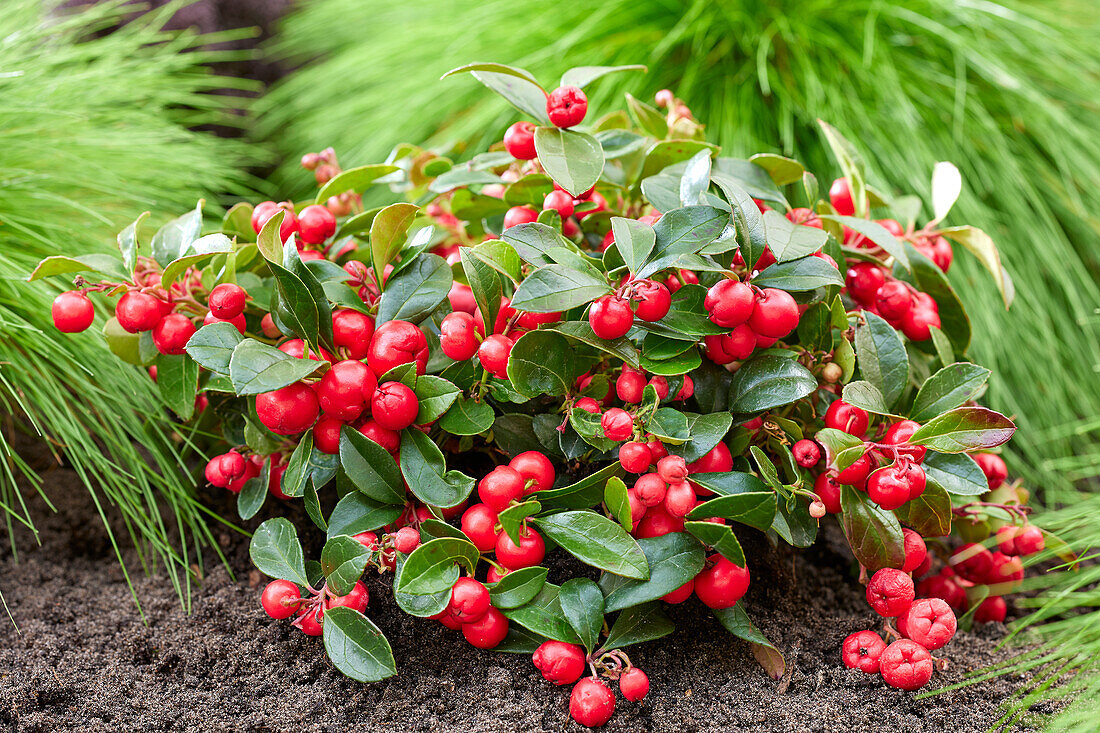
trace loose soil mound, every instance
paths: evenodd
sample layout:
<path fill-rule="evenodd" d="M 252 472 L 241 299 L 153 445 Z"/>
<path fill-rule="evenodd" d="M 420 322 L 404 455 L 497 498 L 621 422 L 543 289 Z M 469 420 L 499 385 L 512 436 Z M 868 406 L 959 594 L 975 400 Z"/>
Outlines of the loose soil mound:
<path fill-rule="evenodd" d="M 60 512 L 52 514 L 35 498 L 41 546 L 35 547 L 28 532 L 16 530 L 21 562 L 0 561 L 0 590 L 20 630 L 0 636 L 0 724 L 14 731 L 184 730 L 315 731 L 362 729 L 408 733 L 583 730 L 568 719 L 568 690 L 545 683 L 527 657 L 479 651 L 437 623 L 410 618 L 398 610 L 389 595 L 388 578 L 371 577 L 368 613 L 392 641 L 400 676 L 381 684 L 363 685 L 344 679 L 328 662 L 320 640 L 303 636 L 287 623 L 268 620 L 257 603 L 263 580 L 249 565 L 246 538 L 226 529 L 219 538 L 236 581 L 223 566 L 212 566 L 194 590 L 192 615 L 185 615 L 171 586 L 160 577 L 134 579 L 148 623 L 143 625 L 92 504 L 72 471 L 57 469 L 49 472 L 47 491 Z M 834 542 L 797 555 L 778 555 L 760 541 L 751 551 L 753 584 L 745 602 L 749 614 L 787 656 L 788 677 L 777 684 L 763 673 L 745 643 L 731 637 L 693 600 L 669 610 L 678 627 L 671 637 L 629 649 L 632 659 L 649 674 L 653 689 L 642 705 L 620 700 L 608 731 L 957 731 L 984 731 L 999 719 L 999 707 L 1023 680 L 1005 677 L 974 687 L 921 699 L 886 687 L 879 678 L 844 669 L 838 649 L 847 634 L 876 624 L 846 559 Z M 933 679 L 945 685 L 1004 657 L 994 649 L 1004 628 L 987 626 L 974 633 L 962 633 L 943 650 L 951 668 Z"/>

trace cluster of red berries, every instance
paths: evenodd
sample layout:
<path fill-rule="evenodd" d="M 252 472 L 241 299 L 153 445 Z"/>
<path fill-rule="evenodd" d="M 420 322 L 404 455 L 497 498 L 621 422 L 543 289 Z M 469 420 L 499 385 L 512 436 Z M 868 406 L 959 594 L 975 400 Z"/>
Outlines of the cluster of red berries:
<path fill-rule="evenodd" d="M 452 289 L 450 297 L 453 312 L 445 316 L 440 326 L 440 346 L 445 355 L 456 361 L 468 361 L 476 355 L 481 365 L 497 378 L 507 380 L 507 367 L 512 348 L 519 337 L 543 324 L 561 320 L 561 312 L 543 313 L 520 312 L 512 308 L 507 297 L 501 297 L 499 309 L 492 331 L 487 337 L 484 319 L 474 300 L 468 286 L 456 284 Z"/>
<path fill-rule="evenodd" d="M 747 359 L 757 348 L 768 348 L 797 328 L 800 317 L 799 306 L 787 291 L 770 288 L 762 288 L 734 279 L 723 279 L 709 289 L 703 303 L 710 320 L 720 327 L 733 329 L 727 334 L 706 336 L 704 340 L 706 356 L 713 362 L 722 365 Z"/>
<path fill-rule="evenodd" d="M 894 327 L 900 330 L 912 341 L 924 341 L 931 338 L 931 327 L 939 328 L 941 324 L 938 311 L 938 306 L 932 297 L 919 291 L 911 285 L 891 277 L 886 269 L 877 263 L 857 262 L 851 266 L 845 276 L 846 286 L 854 301 L 864 309 L 881 316 Z"/>
<path fill-rule="evenodd" d="M 545 679 L 556 685 L 574 684 L 570 697 L 569 710 L 571 717 L 580 724 L 589 727 L 600 727 L 607 723 L 614 713 L 616 702 L 614 692 L 596 675 L 581 679 L 589 664 L 609 678 L 618 681 L 620 691 L 626 700 L 639 703 L 648 693 L 650 685 L 648 677 L 644 671 L 632 665 L 626 655 L 617 650 L 596 657 L 587 655 L 582 647 L 572 644 L 551 640 L 540 645 L 532 655 L 532 661 Z"/>
<path fill-rule="evenodd" d="M 666 316 L 671 308 L 672 294 L 665 284 L 649 279 L 631 279 L 612 295 L 603 296 L 595 301 L 589 310 L 588 319 L 594 333 L 601 338 L 610 340 L 625 336 L 633 326 L 635 318 L 648 322 L 657 322 Z"/>

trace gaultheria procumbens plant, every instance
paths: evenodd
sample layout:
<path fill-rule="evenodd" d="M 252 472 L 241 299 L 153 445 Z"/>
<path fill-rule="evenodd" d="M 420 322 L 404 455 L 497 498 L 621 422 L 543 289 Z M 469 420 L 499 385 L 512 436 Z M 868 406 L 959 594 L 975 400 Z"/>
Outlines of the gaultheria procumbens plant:
<path fill-rule="evenodd" d="M 364 571 L 392 572 L 395 600 L 407 613 L 459 629 L 474 646 L 527 654 L 548 680 L 575 685 L 570 714 L 589 726 L 607 721 L 616 698 L 600 678 L 616 680 L 628 701 L 644 697 L 649 682 L 622 650 L 673 630 L 661 607 L 695 595 L 732 633 L 752 644 L 769 674 L 782 675 L 784 660 L 737 602 L 749 588 L 751 564 L 738 539 L 753 531 L 798 548 L 813 544 L 821 521 L 839 521 L 891 644 L 871 630 L 852 636 L 843 648 L 845 662 L 909 690 L 927 683 L 934 666 L 930 651 L 945 645 L 959 624 L 1005 618 L 1004 596 L 1023 578 L 1020 558 L 1056 541 L 1027 522 L 1026 491 L 1010 481 L 996 449 L 1014 434 L 1011 420 L 976 403 L 990 372 L 964 359 L 972 334 L 960 301 L 943 275 L 953 259 L 943 222 L 962 185 L 955 168 L 944 163 L 934 171 L 933 221 L 918 226 L 911 198 L 894 199 L 866 185 L 856 148 L 822 124 L 845 175 L 824 192 L 799 162 L 774 155 L 724 158 L 686 107 L 666 90 L 652 106 L 630 97 L 627 110 L 590 115 L 583 87 L 618 69 L 584 67 L 569 71 L 549 95 L 527 72 L 493 63 L 460 68 L 509 100 L 525 118 L 506 130 L 501 144 L 462 163 L 415 146 L 401 146 L 383 163 L 342 170 L 332 149 L 302 158 L 321 186 L 314 201 L 236 205 L 212 232 L 197 207 L 145 239 L 140 220 L 119 235 L 120 259 L 52 257 L 32 277 L 82 272 L 53 310 L 59 329 L 78 332 L 90 323 L 89 289 L 120 296 L 105 335 L 118 357 L 147 366 L 181 420 L 205 419 L 225 446 L 206 466 L 205 480 L 237 492 L 240 517 L 257 516 L 267 497 L 301 502 L 326 541 L 319 558 L 307 560 L 290 521 L 270 518 L 253 535 L 251 558 L 273 580 L 262 595 L 266 611 L 323 640 L 334 665 L 356 680 L 377 681 L 397 672 L 388 642 L 368 617 Z M 580 577 L 552 585 L 543 562 L 554 551 L 603 571 L 598 582 Z M 408 201 L 363 211 L 358 195 L 371 185 L 387 185 Z M 989 238 L 976 233 L 995 279 L 1007 283 Z"/>

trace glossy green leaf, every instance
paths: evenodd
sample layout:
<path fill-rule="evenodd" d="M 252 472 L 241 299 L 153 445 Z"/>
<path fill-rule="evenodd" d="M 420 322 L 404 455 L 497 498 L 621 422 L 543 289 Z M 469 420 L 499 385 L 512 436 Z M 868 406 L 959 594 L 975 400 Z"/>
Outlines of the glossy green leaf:
<path fill-rule="evenodd" d="M 464 396 L 459 396 L 452 406 L 438 419 L 440 428 L 454 435 L 477 435 L 489 429 L 494 424 L 495 414 L 493 409 L 486 401 L 479 402 Z"/>
<path fill-rule="evenodd" d="M 367 188 L 377 179 L 400 170 L 397 166 L 385 164 L 373 164 L 350 169 L 342 172 L 332 178 L 321 187 L 315 199 L 314 204 L 323 204 L 330 198 L 349 191 L 361 194 Z"/>
<path fill-rule="evenodd" d="M 952 503 L 950 497 L 944 488 L 935 483 L 929 483 L 918 498 L 912 499 L 896 509 L 895 513 L 899 520 L 925 537 L 937 537 L 949 535 L 951 529 L 952 515 Z"/>
<path fill-rule="evenodd" d="M 328 539 L 322 550 L 320 560 L 323 572 L 329 589 L 338 595 L 345 595 L 351 592 L 364 571 L 372 553 L 362 544 L 351 536 L 337 535 Z"/>
<path fill-rule="evenodd" d="M 881 317 L 869 312 L 864 312 L 865 321 L 857 327 L 855 337 L 855 348 L 861 373 L 865 379 L 879 389 L 885 399 L 885 406 L 890 407 L 896 403 L 908 383 L 909 365 L 908 356 L 904 343 L 896 330 Z"/>
<path fill-rule="evenodd" d="M 927 379 L 918 392 L 910 413 L 911 419 L 920 422 L 933 418 L 949 410 L 956 408 L 973 399 L 982 391 L 991 373 L 989 369 L 967 362 L 957 362 L 944 367 Z"/>
<path fill-rule="evenodd" d="M 684 527 L 685 531 L 696 537 L 699 541 L 717 551 L 724 557 L 740 567 L 745 567 L 746 561 L 742 548 L 731 528 L 727 525 L 703 521 L 687 521 Z"/>
<path fill-rule="evenodd" d="M 752 285 L 763 288 L 773 288 L 793 292 L 807 291 L 832 285 L 843 286 L 844 281 L 836 267 L 821 258 L 811 256 L 777 263 L 766 268 L 752 279 Z"/>
<path fill-rule="evenodd" d="M 229 373 L 236 395 L 253 395 L 280 389 L 300 380 L 316 371 L 323 364 L 318 361 L 292 357 L 273 347 L 252 339 L 244 339 L 233 350 L 229 364 Z"/>
<path fill-rule="evenodd" d="M 795 402 L 813 393 L 817 388 L 817 380 L 811 372 L 795 360 L 771 355 L 763 355 L 748 359 L 734 376 L 730 386 L 730 409 L 735 412 L 748 413 L 759 412 Z"/>
<path fill-rule="evenodd" d="M 199 373 L 199 365 L 192 359 L 184 355 L 166 355 L 162 354 L 157 357 L 157 388 L 166 405 L 183 421 L 188 421 L 194 413 Z"/>
<path fill-rule="evenodd" d="M 541 566 L 533 566 L 509 572 L 499 581 L 489 586 L 489 591 L 492 605 L 503 610 L 516 608 L 529 602 L 536 597 L 545 585 L 548 569 Z"/>
<path fill-rule="evenodd" d="M 1015 287 L 1011 277 L 1002 264 L 1000 254 L 992 238 L 982 230 L 971 226 L 950 227 L 940 231 L 944 236 L 962 245 L 978 258 L 991 274 L 1000 291 L 1005 308 L 1009 308 L 1015 297 Z"/>
<path fill-rule="evenodd" d="M 534 139 L 539 161 L 548 175 L 559 185 L 574 196 L 579 196 L 598 182 L 604 166 L 603 150 L 598 141 L 590 135 L 578 131 L 553 127 L 537 127 Z"/>
<path fill-rule="evenodd" d="M 539 313 L 548 313 L 568 310 L 588 303 L 613 291 L 604 278 L 564 265 L 553 264 L 538 269 L 524 279 L 512 298 L 512 307 L 521 310 Z"/>
<path fill-rule="evenodd" d="M 631 71 L 647 72 L 647 67 L 643 65 L 621 65 L 619 66 L 584 66 L 571 68 L 562 74 L 559 86 L 573 86 L 582 88 L 602 77 L 612 73 Z"/>
<path fill-rule="evenodd" d="M 514 503 L 499 512 L 498 520 L 503 530 L 515 544 L 519 545 L 521 538 L 520 533 L 523 521 L 541 511 L 541 505 L 538 501 L 530 500 L 519 503 Z"/>
<path fill-rule="evenodd" d="M 523 335 L 514 344 L 507 367 L 509 380 L 515 390 L 526 397 L 533 398 L 542 395 L 566 395 L 573 387 L 579 374 L 576 358 L 576 351 L 563 336 L 548 331 L 536 330 Z"/>
<path fill-rule="evenodd" d="M 370 231 L 371 256 L 377 282 L 383 282 L 383 272 L 386 265 L 391 263 L 404 244 L 410 225 L 419 212 L 419 207 L 409 203 L 395 203 L 381 209 L 372 220 Z"/>
<path fill-rule="evenodd" d="M 90 255 L 72 256 L 57 255 L 48 257 L 40 261 L 28 278 L 28 281 L 35 281 L 49 276 L 81 272 L 96 272 L 119 282 L 129 282 L 131 274 L 125 271 L 116 257 L 104 254 L 88 254 Z"/>
<path fill-rule="evenodd" d="M 771 209 L 763 213 L 764 226 L 768 245 L 777 261 L 781 263 L 801 258 L 821 250 L 829 237 L 825 230 L 794 223 L 776 210 Z"/>
<path fill-rule="evenodd" d="M 652 227 L 638 220 L 620 217 L 612 217 L 610 221 L 614 237 L 615 246 L 618 250 L 630 272 L 637 272 L 653 250 L 656 242 L 656 235 Z"/>
<path fill-rule="evenodd" d="M 802 180 L 805 169 L 802 164 L 795 160 L 779 155 L 763 153 L 754 155 L 749 158 L 750 162 L 764 169 L 777 186 L 781 186 L 796 183 Z"/>
<path fill-rule="evenodd" d="M 604 621 L 604 597 L 598 585 L 588 578 L 572 578 L 561 585 L 559 592 L 559 602 L 566 619 L 577 634 L 586 650 L 591 653 L 596 647 Z"/>
<path fill-rule="evenodd" d="M 389 642 L 375 624 L 356 610 L 345 607 L 336 607 L 326 611 L 323 626 L 323 639 L 326 651 L 334 666 L 347 676 L 360 682 L 375 682 L 396 675 L 396 665 Z"/>
<path fill-rule="evenodd" d="M 243 520 L 251 519 L 258 513 L 269 493 L 269 487 L 270 461 L 265 461 L 259 476 L 249 479 L 238 494 L 237 499 L 237 506 L 238 516 Z"/>
<path fill-rule="evenodd" d="M 579 560 L 594 567 L 629 578 L 644 579 L 649 577 L 649 570 L 645 555 L 634 539 L 616 522 L 592 511 L 581 510 L 563 512 L 533 520 L 541 532 Z"/>
<path fill-rule="evenodd" d="M 344 426 L 341 430 L 339 451 L 341 467 L 354 486 L 365 495 L 375 501 L 385 504 L 404 506 L 406 499 L 405 489 L 398 467 L 393 458 L 384 448 L 349 426 Z"/>
<path fill-rule="evenodd" d="M 900 265 L 906 269 L 911 269 L 911 264 L 904 243 L 899 240 L 888 230 L 876 221 L 850 216 L 821 215 L 821 219 L 828 221 L 834 221 L 862 235 L 896 259 Z"/>
<path fill-rule="evenodd" d="M 391 320 L 398 320 L 419 323 L 427 317 L 446 300 L 453 282 L 451 269 L 444 259 L 437 255 L 424 253 L 418 256 L 412 264 L 388 281 L 379 302 L 376 320 L 378 325 Z"/>
<path fill-rule="evenodd" d="M 887 407 L 885 398 L 877 386 L 866 381 L 861 380 L 852 382 L 844 386 L 841 399 L 850 404 L 875 414 L 888 415 L 892 414 Z"/>
<path fill-rule="evenodd" d="M 673 623 L 669 620 L 660 603 L 655 600 L 626 608 L 619 614 L 601 648 L 606 649 L 617 649 L 662 638 L 675 630 Z"/>
<path fill-rule="evenodd" d="M 725 609 L 717 609 L 713 611 L 716 618 L 731 634 L 748 642 L 753 650 L 754 656 L 773 680 L 781 680 L 785 673 L 785 661 L 782 654 L 778 650 L 751 621 L 741 604 L 739 603 Z"/>
<path fill-rule="evenodd" d="M 479 559 L 479 553 L 476 547 L 468 540 L 456 538 L 437 538 L 419 546 L 409 555 L 394 582 L 394 590 L 413 595 L 431 595 L 450 588 L 457 578 L 460 564 L 472 573 Z"/>
<path fill-rule="evenodd" d="M 989 489 L 988 479 L 973 458 L 965 453 L 947 454 L 928 451 L 922 465 L 928 481 L 943 487 L 950 494 L 966 496 L 976 496 L 986 493 Z"/>
<path fill-rule="evenodd" d="M 401 472 L 410 490 L 420 501 L 431 506 L 445 508 L 456 506 L 466 500 L 474 488 L 475 480 L 455 470 L 446 470 L 445 460 L 439 448 L 428 436 L 416 429 L 402 430 L 400 456 Z"/>
<path fill-rule="evenodd" d="M 909 438 L 911 443 L 924 446 L 941 453 L 960 453 L 996 447 L 1005 443 L 1011 438 L 1016 429 L 1014 423 L 1002 414 L 980 406 L 963 406 L 950 411 L 928 421 Z"/>
<path fill-rule="evenodd" d="M 521 606 L 503 611 L 506 617 L 533 632 L 542 636 L 567 643 L 581 645 L 581 639 L 566 619 L 559 600 L 559 587 L 546 582 L 537 595 L 529 602 Z"/>
<path fill-rule="evenodd" d="M 605 596 L 605 609 L 608 613 L 658 599 L 677 589 L 693 578 L 703 569 L 705 560 L 704 546 L 697 540 L 685 532 L 674 532 L 658 537 L 638 539 L 638 544 L 645 556 L 649 567 L 649 579 L 637 580 L 607 573 L 601 576 L 599 584 Z"/>
<path fill-rule="evenodd" d="M 771 527 L 777 508 L 776 494 L 771 491 L 764 491 L 721 496 L 710 499 L 696 506 L 686 517 L 690 520 L 700 520 L 712 517 L 719 517 L 748 525 L 764 531 Z"/>
<path fill-rule="evenodd" d="M 174 260 L 185 254 L 186 248 L 200 236 L 203 222 L 202 209 L 204 202 L 200 200 L 195 209 L 167 223 L 154 234 L 151 244 L 152 256 L 157 263 L 164 267 Z"/>
<path fill-rule="evenodd" d="M 329 538 L 339 535 L 354 535 L 364 532 L 376 530 L 393 522 L 400 516 L 405 507 L 392 504 L 381 503 L 358 491 L 354 491 L 345 495 L 338 501 L 329 518 L 327 533 Z"/>
<path fill-rule="evenodd" d="M 895 515 L 882 509 L 873 503 L 862 493 L 847 485 L 841 485 L 841 526 L 856 559 L 871 573 L 886 567 L 900 568 L 904 562 L 905 554 L 901 527 Z"/>
<path fill-rule="evenodd" d="M 203 367 L 218 374 L 228 375 L 231 358 L 236 347 L 244 338 L 233 324 L 228 322 L 215 322 L 201 327 L 192 336 L 186 346 L 187 354 L 196 362 Z"/>
<path fill-rule="evenodd" d="M 730 215 L 720 209 L 709 206 L 688 206 L 666 212 L 654 226 L 655 246 L 644 264 L 635 274 L 637 278 L 646 278 L 666 268 L 674 267 L 683 256 L 695 253 L 719 237 L 730 221 Z"/>
<path fill-rule="evenodd" d="M 250 542 L 249 551 L 252 562 L 260 571 L 272 578 L 288 580 L 303 586 L 309 585 L 305 571 L 302 548 L 294 526 L 286 519 L 281 517 L 267 520 L 258 527 Z"/>
<path fill-rule="evenodd" d="M 116 241 L 123 261 L 122 266 L 124 271 L 132 273 L 136 265 L 140 245 L 138 232 L 142 224 L 149 216 L 150 212 L 146 211 L 139 215 L 137 219 L 117 234 Z"/>

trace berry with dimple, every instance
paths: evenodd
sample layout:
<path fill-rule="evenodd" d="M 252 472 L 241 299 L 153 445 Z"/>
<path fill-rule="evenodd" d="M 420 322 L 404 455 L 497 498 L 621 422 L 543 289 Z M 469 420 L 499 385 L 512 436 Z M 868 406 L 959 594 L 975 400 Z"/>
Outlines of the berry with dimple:
<path fill-rule="evenodd" d="M 799 313 L 798 306 L 793 297 L 785 291 L 773 288 L 765 288 L 756 295 L 756 303 L 753 311 L 747 322 L 750 328 L 758 335 L 778 339 L 786 336 L 795 330 L 799 321 Z"/>
<path fill-rule="evenodd" d="M 506 151 L 515 158 L 521 160 L 531 160 L 537 157 L 534 139 L 535 125 L 527 121 L 513 123 L 506 131 L 503 138 L 503 143 Z"/>
<path fill-rule="evenodd" d="M 830 187 L 829 192 L 830 202 L 837 213 L 843 216 L 855 216 L 855 206 L 851 189 L 848 179 L 845 176 L 834 180 Z"/>
<path fill-rule="evenodd" d="M 377 380 L 372 370 L 364 362 L 353 360 L 343 360 L 335 363 L 316 385 L 315 389 L 321 409 L 329 416 L 348 423 L 360 417 L 377 388 Z"/>
<path fill-rule="evenodd" d="M 516 570 L 540 564 L 545 556 L 545 542 L 539 533 L 531 527 L 522 527 L 519 533 L 520 542 L 517 546 L 506 533 L 501 531 L 496 544 L 496 555 L 498 563 L 509 570 Z"/>
<path fill-rule="evenodd" d="M 663 505 L 667 513 L 673 517 L 684 518 L 693 510 L 698 503 L 696 494 L 689 483 L 685 481 L 681 481 L 668 485 Z"/>
<path fill-rule="evenodd" d="M 898 446 L 897 451 L 900 455 L 908 456 L 913 462 L 920 463 L 924 459 L 926 452 L 926 447 L 917 445 L 909 445 L 909 438 L 921 427 L 919 423 L 911 420 L 901 420 L 891 425 L 887 430 L 879 442 L 887 445 Z"/>
<path fill-rule="evenodd" d="M 606 438 L 613 441 L 626 441 L 632 436 L 634 427 L 633 420 L 630 414 L 619 408 L 611 408 L 601 416 L 601 427 Z"/>
<path fill-rule="evenodd" d="M 613 715 L 615 706 L 615 697 L 612 691 L 601 681 L 592 677 L 581 679 L 574 687 L 570 697 L 569 710 L 570 716 L 581 725 L 592 728 L 605 725 Z"/>
<path fill-rule="evenodd" d="M 1004 482 L 1007 477 L 1007 467 L 1003 459 L 999 455 L 990 453 L 976 453 L 971 456 L 986 476 L 990 491 L 999 488 Z"/>
<path fill-rule="evenodd" d="M 905 552 L 905 559 L 901 571 L 908 573 L 912 573 L 923 564 L 927 556 L 927 547 L 921 535 L 913 530 L 908 528 L 903 528 L 903 545 Z"/>
<path fill-rule="evenodd" d="M 709 289 L 704 300 L 704 307 L 707 311 L 712 322 L 724 328 L 733 328 L 748 321 L 756 306 L 756 298 L 752 289 L 748 284 L 729 279 L 722 279 Z"/>
<path fill-rule="evenodd" d="M 478 352 L 479 343 L 477 321 L 471 314 L 460 311 L 448 314 L 443 320 L 440 326 L 440 344 L 443 351 L 448 357 L 457 361 L 464 361 L 470 359 Z"/>
<path fill-rule="evenodd" d="M 485 614 L 474 622 L 463 624 L 461 628 L 464 636 L 472 646 L 483 649 L 492 649 L 499 645 L 507 635 L 509 623 L 507 618 L 495 607 L 490 606 Z"/>
<path fill-rule="evenodd" d="M 208 303 L 211 313 L 220 320 L 231 320 L 243 313 L 247 300 L 247 292 L 234 283 L 223 283 L 214 287 L 210 292 L 208 299 Z"/>
<path fill-rule="evenodd" d="M 164 316 L 163 302 L 152 295 L 138 291 L 128 291 L 121 296 L 115 307 L 115 318 L 123 329 L 131 333 L 138 333 L 152 330 Z"/>
<path fill-rule="evenodd" d="M 635 667 L 632 667 L 622 674 L 619 680 L 619 685 L 620 691 L 626 699 L 633 702 L 637 702 L 641 700 L 647 695 L 650 685 L 648 677 L 643 671 Z"/>
<path fill-rule="evenodd" d="M 655 322 L 661 320 L 669 312 L 671 305 L 671 294 L 664 284 L 651 280 L 640 280 L 634 285 L 633 296 L 636 317 L 648 322 Z"/>
<path fill-rule="evenodd" d="M 866 589 L 866 600 L 879 615 L 889 618 L 898 616 L 906 611 L 912 603 L 915 597 L 915 591 L 913 582 L 909 575 L 899 570 L 891 568 L 884 568 L 879 570 L 871 577 Z"/>
<path fill-rule="evenodd" d="M 924 579 L 917 586 L 917 592 L 922 596 L 940 598 L 944 600 L 957 612 L 965 611 L 967 604 L 967 599 L 965 591 L 954 578 L 941 574 L 937 574 Z"/>
<path fill-rule="evenodd" d="M 660 459 L 657 463 L 657 473 L 665 482 L 671 484 L 681 482 L 685 480 L 688 474 L 688 468 L 686 462 L 681 456 L 670 455 Z"/>
<path fill-rule="evenodd" d="M 546 105 L 546 111 L 551 123 L 560 128 L 568 128 L 579 124 L 585 117 L 588 105 L 587 97 L 580 88 L 573 86 L 563 86 L 557 88 L 548 95 Z"/>
<path fill-rule="evenodd" d="M 908 639 L 901 639 L 890 644 L 882 653 L 879 658 L 880 673 L 884 681 L 892 687 L 908 691 L 914 691 L 924 686 L 930 680 L 933 670 L 933 664 L 930 652 L 918 643 Z"/>
<path fill-rule="evenodd" d="M 265 612 L 273 619 L 284 619 L 288 618 L 296 613 L 301 603 L 301 592 L 297 585 L 287 580 L 278 579 L 268 583 L 261 595 L 261 604 Z"/>
<path fill-rule="evenodd" d="M 320 407 L 315 391 L 308 385 L 302 382 L 296 382 L 277 390 L 259 394 L 256 398 L 256 407 L 257 415 L 261 423 L 270 430 L 280 435 L 294 435 L 312 427 L 320 412 Z"/>
<path fill-rule="evenodd" d="M 488 552 L 494 549 L 499 535 L 495 529 L 498 521 L 497 512 L 491 507 L 483 503 L 471 505 L 463 514 L 460 525 L 463 532 L 480 552 Z"/>
<path fill-rule="evenodd" d="M 586 663 L 586 656 L 583 648 L 576 645 L 554 640 L 543 642 L 532 655 L 532 662 L 545 679 L 557 685 L 570 684 L 577 681 L 585 671 Z"/>
<path fill-rule="evenodd" d="M 840 493 L 841 495 L 840 485 L 835 477 L 826 473 L 822 473 L 815 479 L 814 492 L 825 506 L 828 513 L 836 514 L 841 512 Z"/>
<path fill-rule="evenodd" d="M 373 320 L 367 315 L 352 309 L 341 309 L 334 312 L 332 319 L 333 329 L 333 342 L 336 347 L 345 349 L 349 358 L 360 360 L 367 357 L 370 345 L 375 329 Z"/>
<path fill-rule="evenodd" d="M 401 527 L 394 535 L 393 538 L 394 549 L 405 554 L 409 554 L 419 546 L 420 542 L 420 533 L 411 526 Z"/>
<path fill-rule="evenodd" d="M 916 642 L 930 651 L 943 647 L 954 635 L 957 629 L 957 621 L 954 613 L 947 601 L 937 598 L 923 598 L 914 601 L 907 611 L 898 617 L 898 631 L 904 636 Z"/>
<path fill-rule="evenodd" d="M 481 364 L 496 377 L 502 379 L 507 379 L 507 366 L 514 343 L 512 339 L 500 334 L 494 334 L 487 337 L 479 346 L 477 352 Z"/>
<path fill-rule="evenodd" d="M 379 425 L 390 430 L 399 431 L 413 424 L 419 411 L 419 403 L 413 390 L 403 383 L 390 381 L 382 384 L 375 390 L 371 399 L 371 407 L 372 417 Z"/>
<path fill-rule="evenodd" d="M 867 412 L 861 408 L 849 404 L 841 400 L 835 400 L 828 408 L 824 417 L 825 426 L 842 431 L 861 438 L 866 434 L 870 419 Z"/>
<path fill-rule="evenodd" d="M 714 609 L 722 609 L 732 607 L 747 591 L 750 581 L 750 574 L 747 568 L 740 567 L 721 555 L 714 554 L 709 560 L 711 564 L 696 575 L 694 591 L 697 597 L 707 606 Z"/>
<path fill-rule="evenodd" d="M 606 295 L 596 300 L 589 309 L 588 320 L 595 334 L 602 339 L 615 339 L 624 336 L 631 328 L 634 318 L 634 313 L 630 306 L 629 301 L 614 295 Z"/>
<path fill-rule="evenodd" d="M 74 333 L 81 332 L 89 328 L 94 319 L 94 307 L 90 299 L 81 291 L 67 291 L 56 296 L 52 303 L 51 314 L 54 325 L 60 331 L 66 333 Z"/>
<path fill-rule="evenodd" d="M 819 445 L 815 441 L 808 439 L 803 439 L 796 442 L 792 448 L 792 453 L 797 464 L 805 469 L 814 466 L 820 461 L 821 455 L 821 450 Z"/>
<path fill-rule="evenodd" d="M 298 216 L 299 236 L 304 243 L 316 245 L 321 244 L 336 233 L 336 219 L 332 212 L 324 206 L 318 205 L 311 205 L 304 208 Z"/>
<path fill-rule="evenodd" d="M 864 630 L 849 635 L 844 641 L 842 647 L 842 659 L 846 667 L 859 670 L 865 673 L 875 673 L 879 671 L 879 660 L 882 653 L 886 648 L 886 644 L 878 634 L 868 630 Z"/>
<path fill-rule="evenodd" d="M 357 581 L 350 592 L 346 595 L 333 597 L 326 600 L 324 605 L 326 610 L 336 607 L 346 607 L 361 613 L 365 610 L 369 600 L 369 594 L 367 588 L 361 581 Z"/>
<path fill-rule="evenodd" d="M 418 327 L 411 323 L 397 320 L 391 320 L 378 327 L 371 339 L 367 354 L 368 364 L 379 378 L 391 369 L 405 363 L 415 362 L 417 375 L 423 375 L 426 370 L 428 355 L 428 347 L 425 335 Z"/>
<path fill-rule="evenodd" d="M 502 465 L 495 468 L 483 477 L 478 485 L 478 494 L 480 501 L 498 513 L 506 508 L 513 501 L 518 500 L 524 495 L 525 480 L 519 472 L 510 466 Z"/>
<path fill-rule="evenodd" d="M 519 453 L 509 462 L 509 466 L 518 472 L 523 477 L 525 484 L 524 493 L 547 490 L 553 487 L 556 476 L 556 472 L 552 463 L 544 454 L 538 451 L 532 450 Z"/>
<path fill-rule="evenodd" d="M 453 618 L 464 624 L 476 622 L 486 614 L 491 606 L 489 593 L 487 588 L 475 579 L 467 577 L 460 577 L 452 586 L 450 599 L 447 610 Z"/>
<path fill-rule="evenodd" d="M 196 331 L 195 326 L 188 317 L 178 313 L 172 313 L 161 319 L 152 330 L 153 343 L 159 352 L 166 355 L 181 355 L 186 353 L 185 347 Z"/>
<path fill-rule="evenodd" d="M 975 611 L 974 620 L 978 623 L 987 623 L 992 622 L 1003 623 L 1007 613 L 1007 605 L 1003 598 L 999 596 L 993 596 L 985 599 L 978 607 Z"/>
<path fill-rule="evenodd" d="M 619 449 L 618 453 L 618 457 L 623 469 L 630 473 L 641 473 L 647 470 L 651 464 L 651 454 L 647 445 L 642 442 L 633 441 L 622 444 Z"/>
<path fill-rule="evenodd" d="M 635 494 L 643 505 L 650 507 L 656 506 L 662 503 L 665 499 L 668 487 L 665 481 L 656 473 L 648 473 L 638 478 L 634 485 L 633 489 Z"/>

